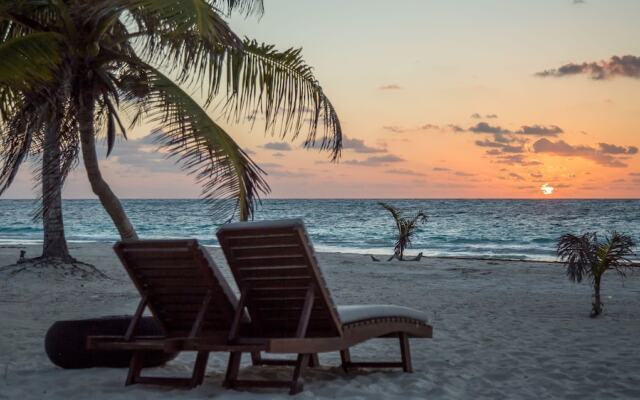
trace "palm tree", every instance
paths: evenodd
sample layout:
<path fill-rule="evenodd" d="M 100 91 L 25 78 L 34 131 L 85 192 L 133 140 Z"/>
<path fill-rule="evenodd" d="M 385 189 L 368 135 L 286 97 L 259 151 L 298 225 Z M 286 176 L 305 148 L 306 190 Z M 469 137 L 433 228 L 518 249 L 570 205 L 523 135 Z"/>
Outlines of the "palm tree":
<path fill-rule="evenodd" d="M 634 242 L 630 236 L 618 233 L 614 231 L 602 241 L 598 240 L 597 233 L 586 233 L 580 236 L 565 234 L 558 239 L 557 248 L 557 253 L 561 260 L 565 264 L 567 275 L 571 281 L 580 283 L 584 277 L 590 278 L 594 292 L 594 299 L 592 306 L 591 317 L 595 317 L 601 314 L 603 306 L 600 295 L 601 279 L 605 272 L 609 270 L 615 270 L 624 278 L 626 269 L 632 265 L 631 261 L 626 257 L 633 255 Z"/>
<path fill-rule="evenodd" d="M 70 256 L 65 236 L 62 211 L 61 191 L 64 179 L 71 166 L 68 162 L 74 159 L 67 154 L 67 164 L 61 164 L 62 153 L 73 149 L 61 145 L 58 140 L 65 137 L 65 126 L 62 126 L 63 118 L 59 91 L 53 86 L 37 88 L 28 84 L 23 78 L 22 71 L 16 69 L 7 62 L 0 74 L 3 84 L 0 90 L 0 155 L 0 195 L 4 192 L 12 183 L 22 162 L 30 155 L 41 158 L 41 167 L 34 171 L 41 184 L 41 205 L 34 217 L 43 219 L 44 237 L 41 259 L 55 259 L 64 263 L 76 261 Z M 2 48 L 19 47 L 23 43 L 19 39 L 27 32 L 18 24 L 7 24 L 6 19 L 5 8 L 0 8 L 0 27 Z M 38 55 L 41 50 L 37 46 L 46 46 L 46 41 L 33 43 L 36 47 L 24 48 L 21 56 L 30 60 L 36 64 L 40 62 Z"/>
<path fill-rule="evenodd" d="M 419 223 L 423 223 L 427 221 L 428 217 L 426 213 L 419 211 L 413 218 L 404 218 L 396 208 L 384 202 L 379 202 L 378 204 L 390 212 L 395 222 L 398 231 L 398 235 L 396 241 L 394 249 L 394 255 L 392 258 L 396 257 L 403 261 L 404 251 L 411 243 L 411 237 L 414 233 Z"/>
<path fill-rule="evenodd" d="M 79 146 L 91 186 L 118 229 L 122 239 L 135 239 L 137 235 L 120 202 L 101 175 L 95 145 L 97 133 L 105 132 L 109 155 L 119 134 L 126 138 L 126 129 L 119 115 L 126 113 L 134 126 L 142 121 L 156 125 L 155 135 L 158 142 L 188 171 L 195 174 L 202 185 L 203 195 L 215 212 L 248 219 L 261 195 L 269 192 L 264 173 L 188 92 L 197 89 L 203 94 L 205 108 L 212 106 L 227 121 L 237 122 L 260 113 L 264 115 L 265 131 L 294 139 L 302 133 L 306 134 L 305 146 L 314 147 L 318 133 L 322 133 L 319 149 L 330 151 L 332 160 L 338 160 L 341 147 L 341 127 L 335 111 L 297 49 L 278 51 L 273 47 L 248 39 L 241 40 L 232 32 L 222 17 L 236 10 L 249 14 L 262 12 L 262 1 L 254 0 L 48 0 L 25 0 L 18 2 L 0 0 L 0 15 L 7 17 L 1 22 L 21 32 L 4 42 L 0 49 L 0 94 L 0 109 L 15 110 L 25 99 L 15 88 L 26 84 L 27 88 L 58 87 L 66 96 L 62 106 L 64 119 L 61 125 L 68 127 L 73 134 L 62 142 L 61 147 L 74 149 L 61 153 L 61 165 L 71 164 L 68 158 L 75 158 Z M 27 138 L 10 140 L 11 150 L 28 147 Z M 16 162 L 8 166 L 9 175 L 15 175 Z"/>

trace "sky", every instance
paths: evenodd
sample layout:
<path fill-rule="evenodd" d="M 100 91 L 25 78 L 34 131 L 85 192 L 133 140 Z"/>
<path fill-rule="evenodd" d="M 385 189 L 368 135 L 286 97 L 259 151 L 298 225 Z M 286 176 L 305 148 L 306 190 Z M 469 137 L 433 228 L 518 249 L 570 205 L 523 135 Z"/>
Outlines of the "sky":
<path fill-rule="evenodd" d="M 339 163 L 329 163 L 329 154 L 302 149 L 302 141 L 265 135 L 259 126 L 222 124 L 267 172 L 273 198 L 639 198 L 640 194 L 640 30 L 637 22 L 640 0 L 412 0 L 392 1 L 362 0 L 265 0 L 265 13 L 261 18 L 233 15 L 229 22 L 238 34 L 276 45 L 280 49 L 302 46 L 305 59 L 335 107 L 343 127 L 344 147 Z M 129 140 L 119 142 L 111 156 L 101 163 L 105 178 L 120 198 L 198 198 L 200 186 L 157 151 L 149 137 L 150 127 L 142 126 L 131 132 Z M 64 198 L 93 198 L 81 164 L 68 180 L 63 192 Z M 33 180 L 25 167 L 4 198 L 34 198 Z"/>

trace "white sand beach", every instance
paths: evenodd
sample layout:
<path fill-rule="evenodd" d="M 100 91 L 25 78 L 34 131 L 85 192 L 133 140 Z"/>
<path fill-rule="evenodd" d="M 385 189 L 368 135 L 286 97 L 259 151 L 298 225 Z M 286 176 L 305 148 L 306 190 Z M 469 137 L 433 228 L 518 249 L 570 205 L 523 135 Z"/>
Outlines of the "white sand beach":
<path fill-rule="evenodd" d="M 607 273 L 603 283 L 604 314 L 596 319 L 589 319 L 591 289 L 587 283 L 576 285 L 567 280 L 561 265 L 552 263 L 427 258 L 417 262 L 373 262 L 365 255 L 319 253 L 319 259 L 336 302 L 340 304 L 387 303 L 410 306 L 426 312 L 434 329 L 434 339 L 412 340 L 414 374 L 389 370 L 355 371 L 347 375 L 339 369 L 339 354 L 320 354 L 321 368 L 306 371 L 304 392 L 293 398 L 346 399 L 463 399 L 468 398 L 507 399 L 587 399 L 640 398 L 640 273 L 632 274 L 622 283 L 615 273 Z M 260 389 L 229 391 L 221 387 L 228 355 L 215 352 L 210 359 L 204 384 L 193 390 L 172 389 L 143 385 L 123 386 L 127 369 L 107 369 L 63 370 L 50 363 L 44 351 L 44 334 L 53 321 L 133 313 L 139 297 L 108 244 L 73 244 L 71 251 L 78 259 L 95 265 L 111 279 L 105 280 L 66 276 L 63 271 L 22 272 L 14 276 L 0 272 L 0 399 L 212 399 L 255 399 L 292 398 L 284 390 Z M 396 340 L 378 339 L 359 346 L 353 352 L 353 359 L 372 360 L 375 354 L 389 360 L 399 357 Z M 285 367 L 251 367 L 247 356 L 243 361 L 242 375 L 289 377 L 290 370 Z M 193 355 L 184 353 L 166 366 L 150 372 L 189 374 Z M 16 261 L 20 249 L 27 248 L 27 257 L 39 254 L 39 246 L 5 246 L 0 248 L 0 266 Z M 225 274 L 229 274 L 219 248 L 209 250 Z"/>

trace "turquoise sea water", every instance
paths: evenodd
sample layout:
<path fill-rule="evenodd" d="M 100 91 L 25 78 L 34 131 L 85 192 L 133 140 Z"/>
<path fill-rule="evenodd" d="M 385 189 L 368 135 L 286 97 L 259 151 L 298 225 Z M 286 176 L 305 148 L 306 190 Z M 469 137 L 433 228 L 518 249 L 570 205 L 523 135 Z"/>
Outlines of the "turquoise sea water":
<path fill-rule="evenodd" d="M 421 208 L 430 215 L 429 221 L 420 227 L 415 236 L 411 255 L 421 251 L 426 255 L 477 256 L 496 258 L 554 260 L 555 239 L 565 232 L 605 231 L 616 230 L 630 234 L 640 243 L 640 200 L 387 200 L 408 214 Z M 293 217 L 303 217 L 317 250 L 379 254 L 392 254 L 395 227 L 389 214 L 377 204 L 377 200 L 265 200 L 255 219 L 273 219 Z M 209 245 L 216 245 L 215 232 L 220 222 L 212 219 L 205 204 L 198 200 L 123 200 L 123 204 L 141 238 L 177 238 L 194 237 Z M 117 233 L 107 215 L 96 200 L 64 200 L 64 212 L 67 237 L 71 242 L 112 242 L 118 239 Z M 39 243 L 42 237 L 41 223 L 30 220 L 36 204 L 28 200 L 0 200 L 0 244 Z"/>

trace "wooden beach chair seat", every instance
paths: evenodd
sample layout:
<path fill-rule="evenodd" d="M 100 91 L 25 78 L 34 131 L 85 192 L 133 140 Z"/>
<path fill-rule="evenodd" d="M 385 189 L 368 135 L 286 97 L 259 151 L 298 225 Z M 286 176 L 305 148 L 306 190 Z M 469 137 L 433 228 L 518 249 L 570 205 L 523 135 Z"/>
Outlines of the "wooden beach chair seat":
<path fill-rule="evenodd" d="M 330 295 L 302 220 L 292 219 L 277 221 L 229 223 L 218 230 L 217 236 L 241 293 L 240 299 L 229 335 L 230 355 L 225 382 L 225 387 L 289 387 L 291 395 L 300 392 L 303 387 L 301 377 L 304 369 L 316 353 L 340 351 L 343 370 L 361 367 L 401 368 L 406 372 L 412 372 L 409 337 L 432 338 L 432 329 L 423 313 L 406 307 L 390 306 L 350 306 L 336 307 Z M 298 354 L 291 381 L 264 381 L 239 379 L 239 367 L 242 353 L 261 351 L 277 354 Z M 379 337 L 399 339 L 401 362 L 355 362 L 351 360 L 349 348 L 364 341 Z M 220 345 L 207 343 L 206 337 L 189 340 L 177 340 L 171 343 L 176 348 L 202 351 L 219 349 Z M 248 331 L 242 332 L 240 328 L 245 309 L 251 321 Z"/>
<path fill-rule="evenodd" d="M 141 376 L 142 364 L 146 350 L 166 349 L 165 342 L 175 337 L 204 338 L 211 343 L 227 343 L 229 330 L 236 315 L 237 298 L 205 249 L 200 246 L 196 240 L 141 240 L 115 243 L 114 249 L 122 264 L 142 297 L 132 320 L 124 336 L 91 336 L 87 338 L 87 348 L 98 350 L 133 350 L 126 384 L 145 383 L 176 386 L 195 387 L 203 382 L 209 351 L 198 352 L 191 378 L 148 377 Z M 159 323 L 164 333 L 162 337 L 146 337 L 136 336 L 136 327 L 147 307 Z M 247 315 L 240 313 L 240 323 L 248 323 Z"/>

